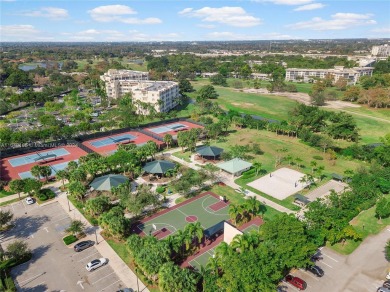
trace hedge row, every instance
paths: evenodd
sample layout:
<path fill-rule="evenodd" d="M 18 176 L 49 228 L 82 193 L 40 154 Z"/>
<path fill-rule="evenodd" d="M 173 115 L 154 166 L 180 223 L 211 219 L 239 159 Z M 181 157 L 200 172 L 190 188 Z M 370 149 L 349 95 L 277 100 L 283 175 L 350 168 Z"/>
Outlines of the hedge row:
<path fill-rule="evenodd" d="M 69 235 L 65 237 L 64 236 L 63 240 L 66 245 L 72 244 L 73 243 L 77 241 L 77 238 L 73 235 Z"/>

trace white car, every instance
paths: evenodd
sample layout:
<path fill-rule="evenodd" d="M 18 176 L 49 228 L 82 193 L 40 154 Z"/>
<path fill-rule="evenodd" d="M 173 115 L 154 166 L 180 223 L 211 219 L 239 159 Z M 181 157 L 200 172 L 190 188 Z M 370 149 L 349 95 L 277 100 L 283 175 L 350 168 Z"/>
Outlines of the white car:
<path fill-rule="evenodd" d="M 34 204 L 34 199 L 30 197 L 27 197 L 25 200 L 26 204 L 29 205 Z"/>
<path fill-rule="evenodd" d="M 107 264 L 108 262 L 106 258 L 99 258 L 101 259 L 96 259 L 88 263 L 86 266 L 87 271 L 92 271 L 98 268 Z"/>

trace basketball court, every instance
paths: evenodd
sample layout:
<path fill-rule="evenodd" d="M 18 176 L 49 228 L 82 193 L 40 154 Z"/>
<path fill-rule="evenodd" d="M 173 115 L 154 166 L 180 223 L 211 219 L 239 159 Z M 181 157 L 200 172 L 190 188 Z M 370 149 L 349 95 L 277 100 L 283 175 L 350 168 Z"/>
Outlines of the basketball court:
<path fill-rule="evenodd" d="M 207 192 L 188 200 L 171 208 L 165 210 L 143 220 L 132 230 L 138 234 L 151 235 L 159 239 L 163 239 L 179 230 L 183 230 L 187 224 L 191 223 L 200 222 L 202 226 L 205 230 L 225 220 L 229 220 L 228 208 L 230 203 L 222 201 L 222 198 L 211 192 Z"/>
<path fill-rule="evenodd" d="M 10 181 L 8 180 L 16 179 L 33 178 L 33 177 L 30 171 L 32 167 L 36 165 L 45 166 L 49 166 L 52 170 L 51 176 L 54 176 L 57 171 L 65 169 L 70 161 L 78 161 L 79 157 L 87 155 L 85 151 L 74 145 L 65 145 L 67 146 L 58 147 L 16 156 L 9 157 L 1 160 L 0 171 L 1 176 L 0 179 Z"/>
<path fill-rule="evenodd" d="M 282 200 L 300 191 L 306 187 L 306 183 L 300 183 L 299 180 L 305 175 L 298 171 L 287 168 L 281 168 L 260 178 L 252 182 L 247 184 L 247 185 L 256 189 L 260 191 L 277 199 Z"/>
<path fill-rule="evenodd" d="M 153 127 L 145 128 L 145 130 L 150 132 L 163 138 L 166 134 L 170 134 L 171 135 L 175 138 L 180 131 L 186 131 L 195 128 L 203 128 L 202 126 L 186 121 L 181 121 L 179 122 L 163 124 L 158 126 Z"/>
<path fill-rule="evenodd" d="M 144 134 L 137 131 L 130 131 L 125 133 L 114 135 L 108 135 L 102 138 L 84 141 L 82 144 L 94 151 L 103 155 L 110 155 L 116 152 L 119 145 L 124 144 L 133 144 L 139 147 L 146 144 L 149 141 L 154 141 L 157 145 L 161 145 L 164 143 L 154 138 Z"/>

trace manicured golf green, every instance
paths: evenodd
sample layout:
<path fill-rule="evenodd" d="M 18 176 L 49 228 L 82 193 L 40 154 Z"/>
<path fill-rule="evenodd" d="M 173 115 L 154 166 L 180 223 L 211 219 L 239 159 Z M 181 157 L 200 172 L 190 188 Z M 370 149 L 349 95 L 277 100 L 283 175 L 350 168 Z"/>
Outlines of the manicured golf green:
<path fill-rule="evenodd" d="M 151 234 L 161 239 L 179 230 L 183 230 L 188 223 L 200 222 L 203 228 L 207 229 L 224 220 L 228 220 L 229 216 L 228 211 L 229 203 L 222 203 L 217 195 L 210 192 L 207 192 L 192 199 L 186 201 L 169 209 L 162 211 L 151 217 L 145 219 L 141 224 L 137 226 L 139 230 L 143 232 L 147 235 Z M 217 203 L 221 205 L 216 211 L 214 207 L 210 208 L 210 207 Z"/>

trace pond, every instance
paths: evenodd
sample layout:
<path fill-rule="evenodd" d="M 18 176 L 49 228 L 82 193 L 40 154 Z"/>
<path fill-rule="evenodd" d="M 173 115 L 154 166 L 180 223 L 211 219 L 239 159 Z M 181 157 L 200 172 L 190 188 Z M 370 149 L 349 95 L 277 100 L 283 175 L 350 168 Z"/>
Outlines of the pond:
<path fill-rule="evenodd" d="M 36 63 L 25 63 L 18 66 L 18 68 L 24 71 L 28 71 L 36 69 L 38 67 L 46 68 L 48 64 L 49 66 L 52 65 L 53 65 L 57 62 L 38 62 Z M 58 62 L 59 69 L 61 70 L 63 63 L 64 62 Z"/>

